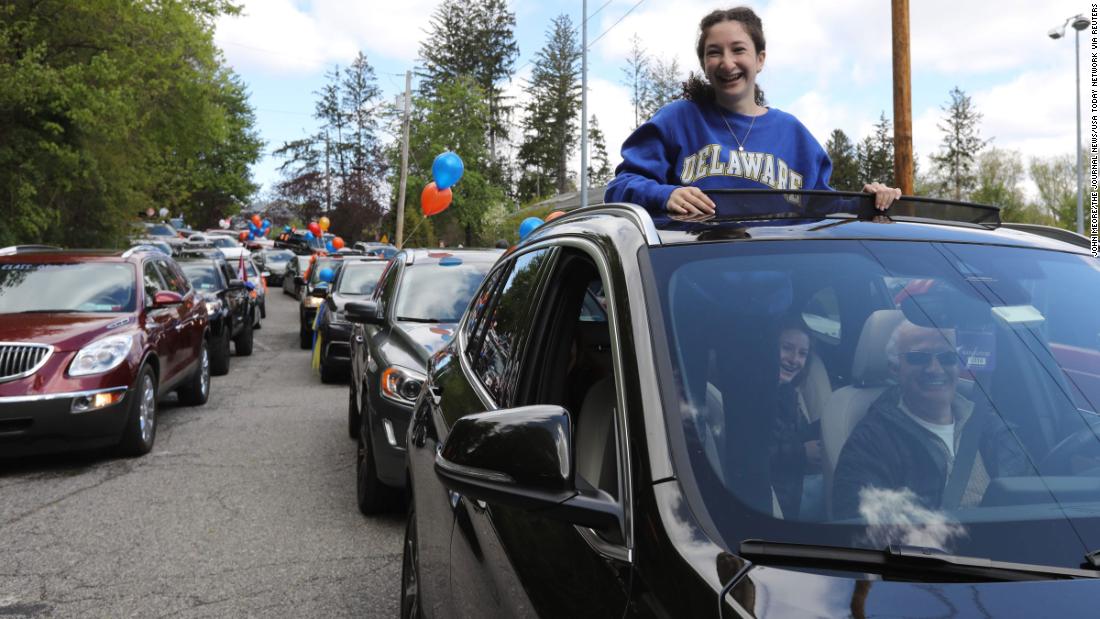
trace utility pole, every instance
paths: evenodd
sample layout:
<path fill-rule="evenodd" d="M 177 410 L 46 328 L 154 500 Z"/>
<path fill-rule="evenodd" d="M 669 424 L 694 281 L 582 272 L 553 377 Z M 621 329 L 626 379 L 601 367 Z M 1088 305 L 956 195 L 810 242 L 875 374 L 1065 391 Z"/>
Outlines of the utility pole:
<path fill-rule="evenodd" d="M 587 175 L 588 161 L 588 138 L 587 115 L 587 10 L 587 0 L 582 0 L 582 111 L 581 136 L 580 206 L 584 209 L 588 204 L 588 179 Z"/>
<path fill-rule="evenodd" d="M 408 160 L 410 113 L 411 109 L 411 71 L 406 72 L 403 112 L 403 135 L 401 155 L 401 166 L 396 220 L 396 245 L 399 249 L 403 247 L 403 224 L 406 193 Z"/>
<path fill-rule="evenodd" d="M 913 167 L 911 99 L 909 10 L 909 0 L 892 0 L 893 60 L 894 106 L 894 170 L 895 180 L 904 195 L 912 195 L 914 190 Z"/>

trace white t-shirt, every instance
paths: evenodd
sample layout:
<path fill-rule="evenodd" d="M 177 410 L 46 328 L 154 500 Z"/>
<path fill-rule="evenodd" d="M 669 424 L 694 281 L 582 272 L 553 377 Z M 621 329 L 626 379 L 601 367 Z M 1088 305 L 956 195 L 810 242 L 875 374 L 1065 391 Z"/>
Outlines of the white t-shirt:
<path fill-rule="evenodd" d="M 946 447 L 952 460 L 955 458 L 955 444 L 954 440 L 956 423 L 954 421 L 949 424 L 938 424 L 929 422 L 909 412 L 903 405 L 902 410 L 912 419 L 921 426 L 939 437 Z"/>

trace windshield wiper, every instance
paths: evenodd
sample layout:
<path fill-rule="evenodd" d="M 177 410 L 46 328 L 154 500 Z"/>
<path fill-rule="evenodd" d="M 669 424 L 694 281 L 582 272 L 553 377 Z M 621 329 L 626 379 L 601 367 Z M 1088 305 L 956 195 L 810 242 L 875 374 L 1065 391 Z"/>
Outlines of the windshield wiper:
<path fill-rule="evenodd" d="M 400 321 L 404 321 L 420 323 L 436 324 L 446 322 L 450 322 L 434 318 L 425 318 L 403 317 L 397 317 L 396 320 Z"/>
<path fill-rule="evenodd" d="M 778 564 L 860 571 L 884 574 L 893 573 L 927 580 L 932 576 L 950 576 L 966 581 L 1016 581 L 1100 578 L 1100 571 L 1000 561 L 986 558 L 952 555 L 936 549 L 916 546 L 892 545 L 880 550 L 823 545 L 787 543 L 758 540 L 744 540 L 740 546 L 740 556 L 758 563 Z"/>

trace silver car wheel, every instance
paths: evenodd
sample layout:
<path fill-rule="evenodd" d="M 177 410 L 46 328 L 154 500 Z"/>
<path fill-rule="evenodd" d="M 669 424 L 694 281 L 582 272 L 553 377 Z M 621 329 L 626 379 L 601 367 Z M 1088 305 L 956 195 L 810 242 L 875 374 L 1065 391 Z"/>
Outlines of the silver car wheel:
<path fill-rule="evenodd" d="M 151 441 L 154 430 L 156 410 L 156 398 L 155 389 L 152 376 L 146 373 L 142 379 L 140 394 L 140 411 L 139 422 L 142 441 L 147 444 Z"/>

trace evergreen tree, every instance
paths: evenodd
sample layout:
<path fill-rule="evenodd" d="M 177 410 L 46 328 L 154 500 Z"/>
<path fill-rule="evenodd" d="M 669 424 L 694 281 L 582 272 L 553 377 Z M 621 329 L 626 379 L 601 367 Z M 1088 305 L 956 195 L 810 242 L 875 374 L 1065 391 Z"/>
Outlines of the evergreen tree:
<path fill-rule="evenodd" d="M 832 172 L 830 184 L 835 189 L 845 191 L 860 191 L 863 185 L 860 181 L 860 169 L 855 146 L 841 129 L 834 129 L 825 145 L 825 149 L 832 163 Z"/>
<path fill-rule="evenodd" d="M 576 30 L 567 14 L 561 14 L 553 20 L 546 43 L 536 56 L 531 78 L 526 87 L 529 102 L 524 108 L 525 115 L 523 121 L 524 141 L 519 150 L 518 159 L 522 169 L 520 184 L 520 198 L 534 197 L 552 188 L 560 193 L 570 189 L 569 158 L 577 147 L 578 114 L 581 100 L 580 81 L 580 51 Z"/>
<path fill-rule="evenodd" d="M 970 97 L 956 86 L 950 93 L 950 102 L 941 108 L 946 113 L 943 122 L 937 126 L 944 134 L 940 152 L 932 156 L 936 171 L 948 194 L 955 200 L 965 200 L 974 189 L 977 180 L 976 173 L 978 154 L 989 141 L 980 139 L 978 126 L 982 116 L 973 106 Z"/>
<path fill-rule="evenodd" d="M 594 187 L 607 184 L 612 179 L 612 172 L 606 147 L 606 141 L 602 131 L 599 127 L 597 118 L 594 114 L 589 121 L 589 165 L 587 170 L 589 186 Z"/>
<path fill-rule="evenodd" d="M 333 229 L 345 235 L 358 237 L 365 228 L 371 235 L 377 231 L 383 212 L 382 201 L 377 193 L 385 174 L 386 166 L 377 134 L 378 128 L 376 111 L 381 105 L 381 91 L 377 85 L 374 70 L 361 51 L 345 70 L 342 84 L 341 107 L 348 120 L 348 134 L 341 150 L 347 153 L 347 174 L 342 180 L 343 198 L 337 207 L 337 216 L 333 221 Z"/>
<path fill-rule="evenodd" d="M 641 125 L 647 118 L 643 118 L 643 109 L 647 100 L 647 77 L 650 63 L 637 33 L 634 33 L 631 39 L 631 49 L 627 58 L 627 66 L 622 69 L 624 76 L 624 83 L 631 91 L 630 100 L 634 113 L 634 129 Z"/>
<path fill-rule="evenodd" d="M 879 121 L 874 125 L 872 134 L 866 137 L 857 147 L 857 156 L 860 179 L 857 183 L 860 189 L 866 183 L 877 182 L 893 186 L 897 185 L 894 179 L 894 146 L 891 123 L 882 111 Z"/>
<path fill-rule="evenodd" d="M 502 95 L 502 85 L 512 74 L 519 49 L 514 37 L 515 15 L 508 8 L 506 0 L 444 0 L 431 15 L 427 35 L 420 47 L 421 67 L 420 95 L 431 97 L 438 88 L 453 81 L 457 76 L 470 76 L 479 86 L 484 94 L 490 120 L 488 127 L 490 152 L 496 153 L 496 141 L 507 136 L 506 118 L 510 107 Z"/>
<path fill-rule="evenodd" d="M 667 61 L 657 58 L 651 58 L 647 60 L 648 66 L 646 71 L 643 91 L 644 95 L 640 117 L 642 121 L 649 119 L 659 110 L 669 103 L 680 98 L 683 90 L 681 71 L 675 58 Z"/>

